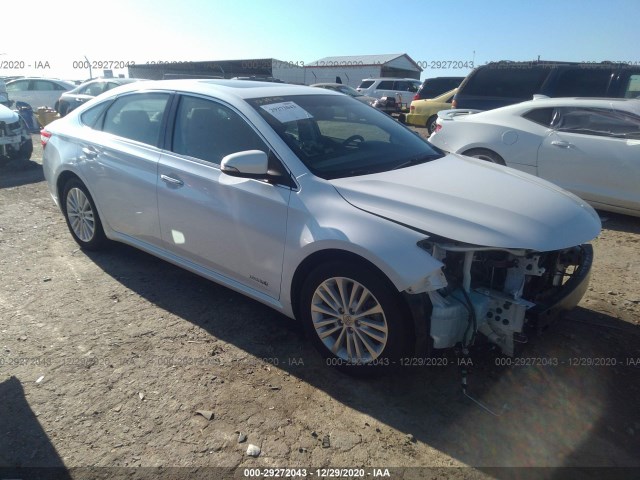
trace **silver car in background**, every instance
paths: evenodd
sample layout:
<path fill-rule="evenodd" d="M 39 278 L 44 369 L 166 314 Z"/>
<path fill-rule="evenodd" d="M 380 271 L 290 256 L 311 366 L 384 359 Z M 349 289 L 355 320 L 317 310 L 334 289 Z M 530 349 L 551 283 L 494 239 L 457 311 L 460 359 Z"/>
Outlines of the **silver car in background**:
<path fill-rule="evenodd" d="M 431 350 L 470 345 L 484 337 L 510 356 L 530 329 L 550 321 L 561 312 L 576 305 L 587 288 L 593 253 L 587 242 L 598 234 L 601 224 L 593 209 L 575 196 L 533 176 L 471 158 L 445 154 L 390 117 L 347 96 L 318 88 L 258 82 L 223 80 L 174 80 L 136 83 L 117 88 L 85 104 L 43 130 L 44 172 L 51 195 L 62 210 L 72 236 L 83 249 L 103 248 L 108 239 L 127 243 L 249 296 L 302 323 L 327 363 L 356 373 L 412 364 L 410 358 L 424 358 Z"/>

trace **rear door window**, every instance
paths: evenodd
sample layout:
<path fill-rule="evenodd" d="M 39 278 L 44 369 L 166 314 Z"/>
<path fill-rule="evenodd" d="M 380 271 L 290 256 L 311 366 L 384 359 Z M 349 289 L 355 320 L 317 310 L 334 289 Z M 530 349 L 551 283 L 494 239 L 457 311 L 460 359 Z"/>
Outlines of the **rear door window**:
<path fill-rule="evenodd" d="M 524 114 L 523 117 L 533 122 L 546 127 L 548 127 L 552 124 L 553 114 L 555 109 L 552 106 L 547 108 L 542 108 L 534 109 Z"/>
<path fill-rule="evenodd" d="M 414 92 L 415 93 L 417 91 L 417 87 L 415 83 L 409 81 L 403 80 L 399 81 L 396 81 L 393 90 L 400 91 Z"/>
<path fill-rule="evenodd" d="M 381 81 L 378 86 L 377 89 L 382 90 L 393 90 L 394 88 L 394 81 L 389 80 L 387 81 Z"/>
<path fill-rule="evenodd" d="M 624 98 L 640 99 L 640 74 L 634 74 L 630 76 L 629 81 L 626 87 L 625 91 Z"/>
<path fill-rule="evenodd" d="M 480 68 L 468 81 L 464 89 L 464 93 L 468 95 L 473 95 L 514 98 L 529 98 L 536 93 L 540 93 L 540 88 L 549 74 L 551 68 L 528 66 L 515 68 L 511 68 L 501 65 L 491 65 L 484 68 Z"/>
<path fill-rule="evenodd" d="M 576 68 L 561 72 L 558 79 L 554 90 L 551 94 L 555 97 L 606 97 L 612 74 L 610 68 Z"/>
<path fill-rule="evenodd" d="M 366 89 L 373 85 L 374 81 L 370 80 L 369 80 L 361 82 L 358 88 Z"/>
<path fill-rule="evenodd" d="M 154 146 L 158 144 L 162 120 L 170 95 L 166 93 L 159 93 L 153 92 L 127 95 L 119 98 L 109 107 L 104 118 L 102 131 Z"/>

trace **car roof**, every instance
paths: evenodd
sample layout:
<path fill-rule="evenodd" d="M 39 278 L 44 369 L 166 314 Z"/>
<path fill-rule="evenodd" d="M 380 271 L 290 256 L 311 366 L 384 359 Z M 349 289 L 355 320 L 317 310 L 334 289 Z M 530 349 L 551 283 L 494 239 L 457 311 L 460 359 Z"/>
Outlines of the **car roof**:
<path fill-rule="evenodd" d="M 455 120 L 474 122 L 474 117 L 487 119 L 495 117 L 498 118 L 505 114 L 514 114 L 519 115 L 535 108 L 578 107 L 607 108 L 614 106 L 619 109 L 632 112 L 636 114 L 640 114 L 640 100 L 636 99 L 610 98 L 574 97 L 553 97 L 551 98 L 539 98 L 494 109 L 480 112 L 476 114 L 457 118 Z"/>
<path fill-rule="evenodd" d="M 318 83 L 310 85 L 311 87 L 328 86 L 347 86 L 347 87 L 349 86 L 344 84 L 332 82 L 324 82 L 322 83 Z"/>
<path fill-rule="evenodd" d="M 110 91 L 118 94 L 146 90 L 156 90 L 177 91 L 219 96 L 224 95 L 242 99 L 265 97 L 273 97 L 289 95 L 343 95 L 337 92 L 306 86 L 268 82 L 237 80 L 213 79 L 177 79 L 175 80 L 154 80 L 135 82 L 116 88 Z"/>
<path fill-rule="evenodd" d="M 59 78 L 39 77 L 20 77 L 22 78 L 17 78 L 10 80 L 6 82 L 7 84 L 18 81 L 29 80 L 41 80 L 57 82 L 68 84 L 72 84 L 73 86 L 73 83 L 69 81 L 60 79 Z"/>
<path fill-rule="evenodd" d="M 636 99 L 614 98 L 582 97 L 557 97 L 553 98 L 538 98 L 513 105 L 522 108 L 557 107 L 566 107 L 573 106 L 601 108 L 606 108 L 614 105 L 622 109 L 628 109 L 635 110 L 640 108 L 640 100 Z"/>
<path fill-rule="evenodd" d="M 375 77 L 370 78 L 366 78 L 361 81 L 365 81 L 386 80 L 403 80 L 414 81 L 422 83 L 419 79 L 412 78 L 408 78 L 388 77 Z"/>
<path fill-rule="evenodd" d="M 114 77 L 110 78 L 96 78 L 88 80 L 82 83 L 85 84 L 91 82 L 118 82 L 129 83 L 137 81 L 146 81 L 145 79 L 127 78 Z"/>

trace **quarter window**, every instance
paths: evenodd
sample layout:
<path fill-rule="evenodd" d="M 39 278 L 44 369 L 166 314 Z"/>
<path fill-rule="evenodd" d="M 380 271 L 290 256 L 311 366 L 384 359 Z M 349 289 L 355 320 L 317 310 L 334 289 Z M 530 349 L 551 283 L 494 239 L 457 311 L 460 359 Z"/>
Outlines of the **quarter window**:
<path fill-rule="evenodd" d="M 6 91 L 9 92 L 15 92 L 26 91 L 28 88 L 28 80 L 19 80 L 21 81 L 16 81 L 6 85 Z"/>
<path fill-rule="evenodd" d="M 640 99 L 640 74 L 633 74 L 635 75 L 630 75 L 630 79 L 625 92 L 625 98 Z"/>
<path fill-rule="evenodd" d="M 144 93 L 124 96 L 116 100 L 107 111 L 105 116 L 102 131 L 151 145 L 157 145 L 160 134 L 160 128 L 165 109 L 169 98 L 169 94 L 161 93 Z"/>
<path fill-rule="evenodd" d="M 559 97 L 573 96 L 580 97 L 604 97 L 607 93 L 612 74 L 610 68 L 602 69 L 588 69 L 582 68 L 580 69 L 573 69 L 562 72 L 557 82 L 556 89 L 552 96 Z"/>
<path fill-rule="evenodd" d="M 253 129 L 239 114 L 227 107 L 215 102 L 196 97 L 182 96 L 178 109 L 174 130 L 172 151 L 176 153 L 186 155 L 211 162 L 219 165 L 223 157 L 232 153 L 249 150 L 260 150 L 268 153 L 269 149 Z"/>
<path fill-rule="evenodd" d="M 533 122 L 541 125 L 547 127 L 551 125 L 553 117 L 554 108 L 540 108 L 532 110 L 524 114 L 523 117 Z"/>
<path fill-rule="evenodd" d="M 96 82 L 92 84 L 87 86 L 81 93 L 86 94 L 92 96 L 96 96 L 101 94 L 104 90 L 105 84 L 101 82 Z"/>

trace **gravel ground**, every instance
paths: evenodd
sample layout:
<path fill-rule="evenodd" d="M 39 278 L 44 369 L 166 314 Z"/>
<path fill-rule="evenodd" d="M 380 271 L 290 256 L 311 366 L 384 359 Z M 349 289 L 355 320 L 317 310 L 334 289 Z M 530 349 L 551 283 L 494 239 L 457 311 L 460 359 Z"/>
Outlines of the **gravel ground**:
<path fill-rule="evenodd" d="M 436 365 L 378 379 L 353 379 L 324 365 L 296 323 L 247 298 L 121 244 L 99 253 L 80 252 L 67 230 L 63 217 L 48 195 L 41 170 L 41 149 L 37 148 L 30 163 L 0 167 L 0 467 L 61 467 L 69 479 L 77 467 L 232 467 L 237 478 L 247 478 L 243 468 L 301 467 L 318 476 L 317 467 L 336 467 L 400 467 L 390 478 L 513 478 L 514 470 L 492 467 L 548 467 L 526 471 L 538 478 L 565 478 L 562 467 L 640 467 L 640 220 L 602 212 L 604 230 L 594 242 L 595 260 L 590 289 L 578 308 L 527 344 L 518 365 L 504 366 L 492 351 L 481 349 L 473 353 L 468 398 L 461 393 L 458 361 L 451 353 L 439 358 Z M 258 458 L 247 454 L 250 443 L 261 449 Z"/>

